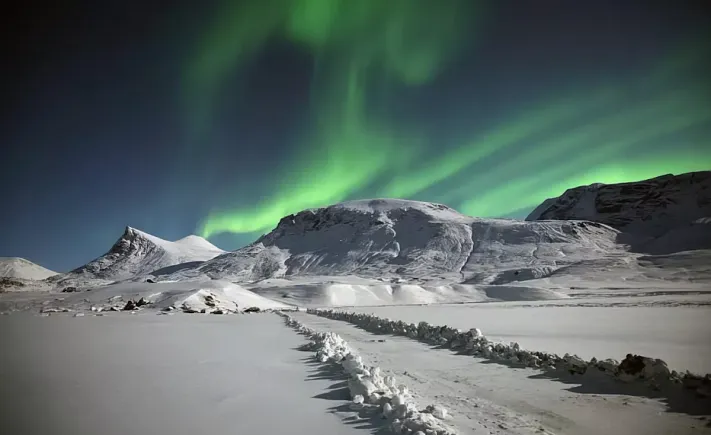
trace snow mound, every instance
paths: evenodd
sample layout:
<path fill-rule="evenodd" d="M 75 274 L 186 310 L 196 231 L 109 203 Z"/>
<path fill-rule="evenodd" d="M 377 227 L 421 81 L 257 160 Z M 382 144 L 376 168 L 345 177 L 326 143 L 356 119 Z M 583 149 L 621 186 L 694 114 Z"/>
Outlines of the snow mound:
<path fill-rule="evenodd" d="M 274 230 L 247 247 L 217 257 L 195 267 L 183 269 L 164 279 L 183 279 L 204 275 L 243 283 L 261 281 L 267 279 L 312 276 L 355 276 L 383 280 L 404 279 L 410 284 L 457 283 L 463 282 L 488 284 L 495 278 L 498 284 L 521 280 L 532 274 L 518 271 L 538 268 L 545 273 L 558 267 L 586 259 L 626 253 L 626 247 L 617 244 L 618 231 L 605 225 L 588 222 L 525 222 L 502 219 L 480 219 L 469 217 L 443 205 L 407 200 L 379 199 L 346 202 L 323 208 L 306 210 L 283 218 Z M 510 274 L 502 275 L 501 270 L 509 270 Z"/>
<path fill-rule="evenodd" d="M 137 301 L 143 299 L 147 302 L 146 308 L 150 308 L 162 310 L 182 310 L 188 312 L 211 312 L 217 310 L 224 312 L 231 312 L 242 311 L 251 307 L 256 307 L 262 310 L 292 308 L 288 305 L 271 300 L 258 295 L 236 284 L 219 280 L 201 281 L 146 283 L 123 282 L 96 288 L 91 291 L 71 294 L 60 303 L 62 307 L 77 310 L 92 307 L 102 307 L 102 311 L 113 308 L 122 309 L 129 300 Z"/>
<path fill-rule="evenodd" d="M 668 253 L 694 249 L 711 249 L 711 237 L 706 224 L 711 212 L 711 170 L 677 175 L 666 175 L 637 182 L 613 184 L 596 184 L 569 189 L 559 197 L 546 200 L 527 217 L 526 221 L 555 220 L 588 220 L 602 223 L 621 230 L 628 235 L 623 241 L 631 244 L 634 250 L 649 253 Z"/>
<path fill-rule="evenodd" d="M 58 274 L 57 273 L 27 260 L 23 258 L 15 257 L 0 257 L 0 278 L 13 278 L 25 280 L 42 280 Z"/>
<path fill-rule="evenodd" d="M 568 298 L 565 294 L 543 288 L 503 285 L 440 284 L 436 285 L 397 283 L 382 282 L 354 277 L 302 277 L 293 279 L 274 279 L 266 280 L 247 286 L 253 292 L 271 299 L 294 303 L 300 306 L 315 307 L 338 307 L 392 305 L 416 305 L 445 303 L 544 300 Z"/>
<path fill-rule="evenodd" d="M 378 409 L 389 422 L 391 428 L 394 433 L 411 434 L 455 435 L 456 431 L 442 421 L 447 415 L 446 409 L 439 405 L 430 405 L 423 411 L 418 411 L 411 394 L 406 386 L 398 384 L 393 376 L 383 376 L 380 367 L 364 365 L 362 358 L 354 352 L 343 338 L 332 332 L 321 333 L 305 326 L 286 314 L 278 313 L 283 316 L 288 325 L 311 339 L 308 349 L 315 351 L 315 358 L 323 364 L 337 364 L 348 376 L 348 386 L 353 402 L 353 409 L 368 407 Z"/>
<path fill-rule="evenodd" d="M 370 314 L 331 310 L 308 309 L 307 313 L 354 324 L 369 332 L 404 336 L 430 344 L 437 345 L 459 350 L 468 354 L 506 363 L 548 370 L 564 370 L 574 375 L 589 372 L 600 372 L 623 381 L 641 381 L 657 389 L 661 383 L 667 386 L 680 386 L 693 391 L 700 396 L 707 397 L 711 396 L 711 373 L 703 376 L 687 372 L 683 374 L 669 370 L 666 363 L 660 359 L 628 354 L 622 362 L 610 359 L 600 361 L 595 358 L 587 361 L 575 355 L 566 354 L 562 356 L 547 352 L 523 350 L 516 341 L 509 344 L 493 342 L 485 337 L 480 329 L 476 328 L 465 331 L 447 326 L 435 326 L 423 321 L 417 324 L 381 318 Z"/>
<path fill-rule="evenodd" d="M 174 242 L 167 241 L 127 226 L 122 235 L 108 253 L 68 273 L 56 276 L 51 280 L 58 285 L 76 285 L 81 286 L 103 284 L 129 279 L 139 276 L 147 275 L 156 270 L 183 263 L 209 260 L 225 252 L 198 236 L 189 236 Z"/>

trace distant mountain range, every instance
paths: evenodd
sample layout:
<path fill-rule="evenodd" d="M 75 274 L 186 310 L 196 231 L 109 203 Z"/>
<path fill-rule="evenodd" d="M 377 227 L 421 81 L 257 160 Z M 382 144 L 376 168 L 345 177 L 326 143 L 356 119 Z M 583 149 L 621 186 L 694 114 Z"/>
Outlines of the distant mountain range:
<path fill-rule="evenodd" d="M 273 231 L 248 246 L 226 253 L 199 236 L 189 236 L 175 242 L 170 242 L 129 227 L 106 254 L 68 273 L 57 274 L 26 261 L 0 269 L 7 277 L 12 269 L 18 278 L 44 279 L 58 287 L 75 286 L 82 287 L 102 285 L 125 280 L 180 281 L 202 279 L 222 279 L 239 283 L 249 283 L 277 278 L 320 276 L 354 276 L 395 282 L 401 280 L 434 286 L 439 283 L 500 284 L 545 278 L 585 262 L 603 261 L 607 264 L 626 265 L 634 256 L 711 248 L 711 171 L 678 175 L 668 175 L 634 183 L 583 186 L 569 190 L 559 197 L 546 200 L 524 220 L 470 218 L 444 205 L 395 199 L 381 199 L 350 201 L 323 208 L 306 210 L 283 218 Z"/>
<path fill-rule="evenodd" d="M 127 227 L 122 235 L 107 253 L 83 266 L 69 272 L 51 277 L 50 281 L 58 285 L 95 285 L 130 279 L 146 275 L 156 270 L 177 264 L 197 262 L 208 260 L 225 252 L 199 236 L 191 235 L 174 242 L 164 240 L 133 228 Z"/>

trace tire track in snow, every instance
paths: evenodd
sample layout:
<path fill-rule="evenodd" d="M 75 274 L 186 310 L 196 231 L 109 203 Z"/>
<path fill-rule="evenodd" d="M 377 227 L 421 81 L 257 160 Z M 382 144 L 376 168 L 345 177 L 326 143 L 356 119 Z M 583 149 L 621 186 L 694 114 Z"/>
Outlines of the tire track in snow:
<path fill-rule="evenodd" d="M 460 355 L 404 337 L 372 334 L 348 323 L 299 312 L 294 317 L 308 326 L 318 330 L 337 332 L 355 349 L 372 363 L 391 370 L 394 376 L 411 378 L 412 388 L 430 400 L 438 401 L 450 410 L 457 426 L 463 429 L 469 427 L 472 433 L 512 434 L 535 433 L 559 433 L 569 435 L 596 435 L 601 433 L 689 434 L 711 433 L 711 428 L 704 427 L 704 422 L 688 415 L 668 412 L 665 404 L 658 400 L 643 397 L 604 393 L 603 385 L 599 391 L 570 391 L 578 387 L 541 377 L 538 370 L 527 368 L 511 368 L 471 356 L 464 358 Z M 475 433 L 472 421 L 480 422 L 481 426 Z"/>
<path fill-rule="evenodd" d="M 449 370 L 438 367 L 436 350 L 424 348 L 417 343 L 406 340 L 389 339 L 385 340 L 345 323 L 298 312 L 290 314 L 293 318 L 318 331 L 331 331 L 341 335 L 348 344 L 372 364 L 382 367 L 383 371 L 400 379 L 408 379 L 413 395 L 419 403 L 438 402 L 450 411 L 453 425 L 460 429 L 461 434 L 495 434 L 500 435 L 517 434 L 552 434 L 536 420 L 480 397 L 475 392 L 479 387 L 467 382 L 457 374 L 467 370 L 469 365 L 465 360 L 453 361 L 456 368 L 455 374 L 447 374 Z M 407 348 L 405 353 L 401 353 L 403 347 Z M 419 357 L 412 355 L 413 350 Z"/>

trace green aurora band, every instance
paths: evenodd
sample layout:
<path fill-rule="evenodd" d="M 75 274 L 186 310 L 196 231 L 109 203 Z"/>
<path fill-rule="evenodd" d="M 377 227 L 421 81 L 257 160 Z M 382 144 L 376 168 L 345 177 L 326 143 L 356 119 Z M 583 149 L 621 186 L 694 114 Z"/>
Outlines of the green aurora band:
<path fill-rule="evenodd" d="M 481 16 L 481 7 L 472 0 L 441 0 L 435 9 L 425 0 L 264 0 L 226 4 L 203 40 L 186 73 L 186 94 L 190 102 L 193 134 L 204 135 L 209 131 L 215 100 L 225 82 L 273 37 L 283 38 L 311 52 L 315 62 L 311 102 L 312 127 L 299 143 L 298 152 L 285 164 L 269 198 L 250 207 L 210 213 L 198 230 L 205 238 L 221 232 L 254 233 L 269 231 L 282 217 L 304 209 L 323 206 L 348 199 L 364 192 L 375 192 L 380 196 L 442 201 L 467 214 L 491 218 L 534 207 L 547 198 L 561 194 L 567 188 L 590 183 L 634 181 L 662 174 L 711 169 L 711 156 L 706 145 L 663 152 L 651 150 L 633 158 L 629 154 L 646 143 L 709 124 L 711 119 L 706 82 L 690 80 L 659 93 L 658 89 L 696 64 L 703 54 L 692 50 L 663 62 L 636 83 L 619 83 L 546 101 L 498 125 L 472 135 L 472 139 L 439 156 L 427 155 L 433 144 L 424 133 L 409 128 L 406 133 L 381 117 L 374 119 L 369 114 L 367 97 L 374 86 L 391 83 L 402 86 L 421 86 L 434 80 L 463 45 L 465 32 L 476 24 L 469 20 Z M 631 104 L 626 97 L 632 87 L 650 96 Z"/>

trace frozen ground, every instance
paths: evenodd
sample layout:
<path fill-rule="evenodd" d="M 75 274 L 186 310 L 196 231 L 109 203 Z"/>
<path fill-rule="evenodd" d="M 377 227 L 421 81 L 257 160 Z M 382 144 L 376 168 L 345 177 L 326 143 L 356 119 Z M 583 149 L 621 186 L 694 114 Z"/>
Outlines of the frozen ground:
<path fill-rule="evenodd" d="M 437 402 L 445 406 L 451 415 L 450 422 L 464 434 L 490 433 L 495 434 L 551 433 L 571 435 L 628 434 L 698 434 L 711 432 L 706 419 L 711 411 L 708 400 L 703 402 L 688 398 L 653 398 L 654 393 L 595 374 L 574 378 L 563 376 L 557 379 L 545 376 L 535 369 L 524 369 L 489 363 L 471 356 L 459 355 L 445 349 L 437 349 L 411 339 L 386 335 L 374 335 L 347 323 L 323 318 L 303 313 L 292 313 L 294 318 L 315 329 L 336 332 L 369 363 L 382 367 L 386 372 L 405 382 L 417 394 L 419 403 Z"/>
<path fill-rule="evenodd" d="M 370 431 L 346 424 L 329 410 L 348 402 L 329 389 L 334 382 L 323 376 L 304 360 L 308 354 L 295 350 L 305 341 L 274 315 L 215 316 L 181 315 L 169 316 L 116 314 L 99 317 L 74 318 L 67 315 L 55 315 L 44 318 L 22 313 L 0 317 L 0 341 L 5 349 L 0 354 L 0 432 L 8 434 L 39 435 L 124 435 L 133 434 L 170 435 L 210 433 L 221 434 L 362 434 Z"/>
<path fill-rule="evenodd" d="M 349 311 L 370 313 L 382 317 L 414 323 L 425 321 L 435 325 L 446 325 L 462 329 L 479 328 L 488 338 L 505 342 L 518 342 L 522 348 L 556 353 L 562 355 L 566 353 L 576 354 L 586 359 L 594 357 L 601 359 L 611 358 L 621 360 L 630 352 L 665 360 L 671 369 L 681 371 L 688 370 L 698 373 L 711 373 L 711 306 L 576 306 L 572 300 L 529 303 L 494 303 L 426 306 L 374 307 L 353 307 Z M 627 298 L 630 303 L 635 298 Z"/>

